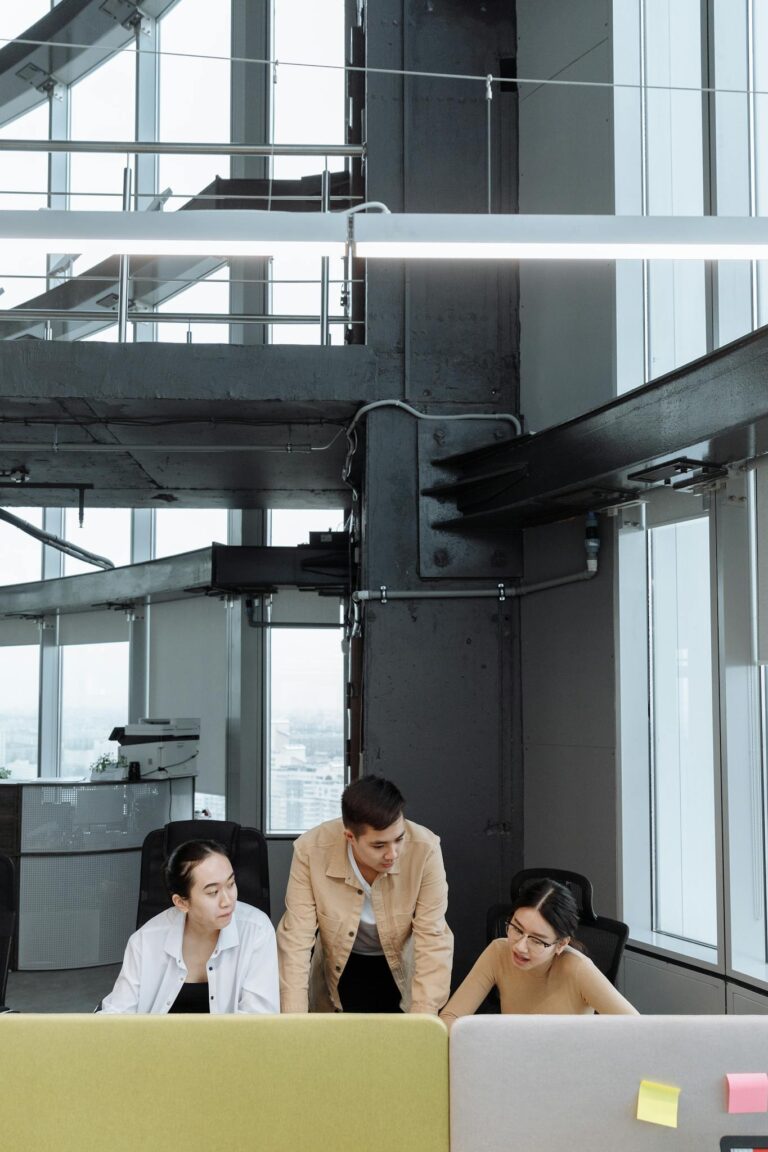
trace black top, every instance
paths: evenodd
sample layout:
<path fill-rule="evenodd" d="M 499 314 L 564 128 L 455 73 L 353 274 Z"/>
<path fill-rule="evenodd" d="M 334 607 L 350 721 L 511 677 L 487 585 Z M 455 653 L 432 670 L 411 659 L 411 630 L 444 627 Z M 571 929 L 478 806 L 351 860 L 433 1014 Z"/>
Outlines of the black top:
<path fill-rule="evenodd" d="M 178 996 L 170 1008 L 169 1013 L 210 1013 L 209 986 L 207 982 L 200 983 L 182 983 Z"/>

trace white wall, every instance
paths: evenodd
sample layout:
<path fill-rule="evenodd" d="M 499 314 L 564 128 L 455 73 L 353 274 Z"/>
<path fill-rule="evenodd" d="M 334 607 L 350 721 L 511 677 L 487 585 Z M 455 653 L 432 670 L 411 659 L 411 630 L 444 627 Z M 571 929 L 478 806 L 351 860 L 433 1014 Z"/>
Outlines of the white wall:
<path fill-rule="evenodd" d="M 216 598 L 197 598 L 161 603 L 151 608 L 149 693 L 150 713 L 153 717 L 201 717 L 200 753 L 196 786 L 199 791 L 224 794 L 226 773 L 226 730 L 228 687 L 228 668 L 226 638 L 226 604 Z"/>

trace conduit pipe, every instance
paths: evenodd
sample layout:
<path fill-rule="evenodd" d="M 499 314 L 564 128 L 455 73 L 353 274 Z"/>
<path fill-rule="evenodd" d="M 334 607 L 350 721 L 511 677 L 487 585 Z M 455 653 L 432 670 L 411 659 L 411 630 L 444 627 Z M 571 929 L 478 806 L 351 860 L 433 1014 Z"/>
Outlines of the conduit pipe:
<path fill-rule="evenodd" d="M 115 565 L 110 559 L 91 552 L 77 545 L 35 526 L 3 509 L 0 509 L 0 520 L 4 521 L 26 533 L 44 544 L 54 548 L 76 559 L 93 565 L 105 570 L 115 569 Z"/>
<path fill-rule="evenodd" d="M 525 585 L 507 585 L 501 581 L 495 588 L 469 589 L 437 589 L 393 590 L 382 584 L 377 590 L 358 590 L 352 594 L 353 600 L 359 602 L 376 602 L 384 604 L 392 600 L 482 599 L 495 599 L 503 601 L 571 584 L 590 580 L 597 575 L 600 543 L 597 527 L 597 515 L 593 511 L 586 515 L 585 536 L 585 549 L 587 554 L 586 569 L 570 575 Z"/>

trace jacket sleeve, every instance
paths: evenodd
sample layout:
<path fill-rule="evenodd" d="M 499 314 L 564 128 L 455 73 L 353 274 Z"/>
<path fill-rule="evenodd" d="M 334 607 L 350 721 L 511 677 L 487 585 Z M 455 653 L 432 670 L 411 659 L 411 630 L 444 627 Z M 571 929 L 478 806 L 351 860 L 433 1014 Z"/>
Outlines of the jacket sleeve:
<path fill-rule="evenodd" d="M 447 905 L 448 887 L 439 843 L 435 843 L 426 861 L 412 923 L 414 954 L 410 1012 L 436 1014 L 449 997 L 453 955 L 453 935 L 445 920 Z"/>
<path fill-rule="evenodd" d="M 474 1014 L 490 991 L 498 983 L 493 958 L 493 945 L 489 945 L 480 956 L 473 967 L 440 1014 L 440 1019 L 450 1028 L 459 1017 Z"/>
<path fill-rule="evenodd" d="M 298 840 L 294 846 L 294 852 L 285 899 L 286 910 L 277 928 L 277 944 L 279 964 L 281 1010 L 285 1013 L 306 1013 L 309 1009 L 309 977 L 311 956 L 318 925 L 316 904 L 308 864 Z"/>
<path fill-rule="evenodd" d="M 607 978 L 591 961 L 580 964 L 579 990 L 583 1001 L 601 1015 L 638 1015 L 637 1009 L 611 984 Z"/>
<path fill-rule="evenodd" d="M 112 991 L 102 1002 L 101 1011 L 108 1014 L 138 1014 L 140 980 L 141 976 L 141 937 L 139 931 L 130 937 L 124 956 L 122 967 Z"/>
<path fill-rule="evenodd" d="M 237 1014 L 261 1014 L 278 1013 L 280 1009 L 278 966 L 275 931 L 265 917 L 265 922 L 259 925 L 252 944 L 245 974 L 235 1010 Z"/>

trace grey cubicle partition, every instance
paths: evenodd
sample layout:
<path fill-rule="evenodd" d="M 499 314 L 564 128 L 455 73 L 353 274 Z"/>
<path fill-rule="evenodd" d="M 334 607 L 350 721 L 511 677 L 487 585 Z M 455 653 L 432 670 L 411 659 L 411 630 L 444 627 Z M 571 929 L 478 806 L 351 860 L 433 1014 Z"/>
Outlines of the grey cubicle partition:
<path fill-rule="evenodd" d="M 768 1148 L 768 1112 L 728 1114 L 726 1074 L 768 1072 L 768 1019 L 764 1016 L 648 1016 L 644 1017 L 480 1016 L 460 1019 L 450 1033 L 451 1152 L 552 1152 L 553 1148 L 577 1152 L 719 1152 L 721 1137 L 728 1135 L 764 1136 L 759 1147 Z M 640 1080 L 649 1080 L 680 1088 L 677 1129 L 635 1119 Z"/>

